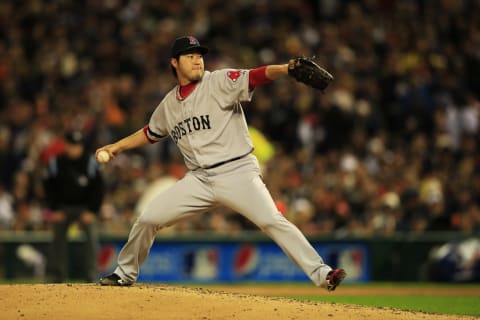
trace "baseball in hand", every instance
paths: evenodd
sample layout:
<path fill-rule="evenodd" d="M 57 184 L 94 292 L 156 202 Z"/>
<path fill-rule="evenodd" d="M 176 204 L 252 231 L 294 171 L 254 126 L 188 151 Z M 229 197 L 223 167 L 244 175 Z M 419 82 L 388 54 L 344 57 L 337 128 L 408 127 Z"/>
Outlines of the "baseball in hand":
<path fill-rule="evenodd" d="M 98 151 L 97 158 L 96 156 L 98 162 L 101 163 L 106 163 L 110 160 L 110 156 L 108 152 L 104 150 L 103 150 L 99 152 Z"/>

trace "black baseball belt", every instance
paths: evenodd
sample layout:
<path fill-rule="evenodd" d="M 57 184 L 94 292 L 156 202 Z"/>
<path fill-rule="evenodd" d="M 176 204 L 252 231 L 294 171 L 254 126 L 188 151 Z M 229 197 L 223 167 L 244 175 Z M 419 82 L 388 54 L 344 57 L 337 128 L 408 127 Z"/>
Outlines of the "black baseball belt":
<path fill-rule="evenodd" d="M 203 168 L 204 169 L 212 169 L 223 165 L 229 163 L 243 158 L 250 154 L 252 151 L 252 150 L 247 153 L 243 155 L 236 157 L 223 161 L 217 163 Z"/>

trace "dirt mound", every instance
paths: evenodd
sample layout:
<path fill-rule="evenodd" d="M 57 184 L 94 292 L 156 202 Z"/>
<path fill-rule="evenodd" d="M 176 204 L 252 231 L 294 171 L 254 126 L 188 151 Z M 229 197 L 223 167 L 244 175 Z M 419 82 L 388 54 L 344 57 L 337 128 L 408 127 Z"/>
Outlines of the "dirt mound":
<path fill-rule="evenodd" d="M 21 285 L 0 285 L 0 306 L 2 306 L 1 319 L 49 320 L 56 319 L 113 319 L 117 320 L 132 319 L 242 319 L 250 320 L 257 319 L 346 319 L 393 320 L 400 319 L 447 320 L 474 319 L 474 317 L 468 317 L 437 315 L 415 312 L 408 312 L 384 308 L 373 308 L 350 305 L 313 302 L 305 302 L 282 298 L 222 291 L 218 289 L 209 289 L 159 285 L 136 285 L 132 287 L 103 287 L 93 284 L 37 284 L 31 285 L 23 284 Z"/>

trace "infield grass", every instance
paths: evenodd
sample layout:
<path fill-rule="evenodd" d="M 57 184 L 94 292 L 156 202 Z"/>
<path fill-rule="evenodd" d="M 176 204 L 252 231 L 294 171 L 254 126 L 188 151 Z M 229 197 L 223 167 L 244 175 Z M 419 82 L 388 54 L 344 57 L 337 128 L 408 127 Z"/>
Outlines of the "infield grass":
<path fill-rule="evenodd" d="M 462 290 L 480 289 L 480 284 L 459 284 L 437 283 L 371 283 L 367 284 L 346 284 L 341 287 L 331 296 L 291 296 L 289 298 L 305 300 L 358 305 L 377 307 L 392 308 L 411 311 L 416 311 L 440 314 L 465 315 L 480 317 L 480 295 L 462 294 Z M 446 289 L 454 291 L 459 294 L 451 295 L 444 295 L 440 294 L 428 295 L 375 295 L 366 293 L 361 295 L 342 295 L 342 287 L 365 289 L 385 288 L 420 289 Z"/>
<path fill-rule="evenodd" d="M 296 296 L 291 298 L 295 299 L 326 302 L 361 305 L 375 307 L 392 308 L 411 311 L 417 311 L 441 314 L 463 315 L 480 316 L 480 297 L 468 296 L 417 296 L 413 295 L 409 296 L 346 296 L 336 295 L 334 296 Z"/>
<path fill-rule="evenodd" d="M 305 300 L 341 304 L 350 304 L 381 308 L 391 308 L 408 311 L 423 312 L 439 314 L 474 316 L 480 318 L 480 284 L 461 284 L 439 283 L 376 282 L 377 283 L 359 283 L 361 284 L 347 283 L 343 284 L 331 295 L 322 294 L 318 295 L 295 295 L 294 293 L 282 296 L 298 300 Z M 308 288 L 312 286 L 309 282 L 303 283 L 262 283 L 230 284 L 237 287 L 248 286 L 261 288 L 266 287 L 281 288 L 286 286 L 303 287 Z M 398 292 L 391 294 L 385 293 L 379 294 L 374 291 L 382 292 L 382 288 L 390 289 L 395 288 L 407 292 L 421 291 L 425 289 L 438 293 L 429 294 L 397 294 Z M 350 290 L 342 290 L 344 289 L 358 289 L 359 294 L 352 294 Z M 349 292 L 342 295 L 342 292 Z M 441 294 L 446 291 L 448 294 Z M 476 293 L 472 294 L 472 290 Z"/>

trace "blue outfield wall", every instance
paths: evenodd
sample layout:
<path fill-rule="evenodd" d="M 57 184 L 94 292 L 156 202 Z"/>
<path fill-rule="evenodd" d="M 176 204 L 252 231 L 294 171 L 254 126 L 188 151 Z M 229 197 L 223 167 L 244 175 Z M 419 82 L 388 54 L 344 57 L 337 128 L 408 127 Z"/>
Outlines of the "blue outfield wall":
<path fill-rule="evenodd" d="M 149 256 L 141 268 L 138 281 L 145 282 L 270 282 L 295 282 L 310 281 L 301 269 L 291 261 L 279 247 L 273 242 L 230 243 L 196 242 L 157 242 L 152 246 Z M 364 282 L 370 280 L 369 269 L 369 257 L 368 246 L 362 243 L 335 243 L 313 243 L 314 247 L 324 259 L 326 263 L 334 267 L 341 267 L 349 270 L 348 282 Z M 102 274 L 107 274 L 115 268 L 117 255 L 124 242 L 103 243 L 100 266 Z"/>
<path fill-rule="evenodd" d="M 431 233 L 429 234 L 398 234 L 386 237 L 346 237 L 336 238 L 332 236 L 309 238 L 310 242 L 329 265 L 344 268 L 348 272 L 347 282 L 384 281 L 469 281 L 480 282 L 480 237 L 455 233 Z M 308 282 L 309 280 L 302 270 L 294 264 L 273 241 L 261 233 L 247 232 L 227 236 L 204 232 L 171 236 L 158 236 L 147 259 L 141 268 L 139 281 L 148 282 Z M 41 278 L 40 274 L 44 274 L 50 253 L 51 234 L 47 232 L 18 232 L 0 231 L 0 279 L 12 280 L 33 277 Z M 126 241 L 128 235 L 110 234 L 102 234 L 98 263 L 101 276 L 113 271 L 119 251 Z M 80 234 L 70 239 L 69 248 L 69 279 L 81 279 L 83 262 L 83 238 Z"/>

